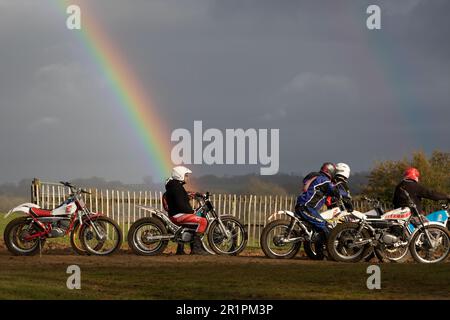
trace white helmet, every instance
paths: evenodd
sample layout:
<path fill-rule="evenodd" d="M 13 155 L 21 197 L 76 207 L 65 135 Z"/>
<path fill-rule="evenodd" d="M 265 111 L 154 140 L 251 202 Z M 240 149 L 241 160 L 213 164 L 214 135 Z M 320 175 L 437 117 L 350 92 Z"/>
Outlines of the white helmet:
<path fill-rule="evenodd" d="M 186 180 L 185 179 L 185 175 L 187 174 L 191 174 L 192 172 L 191 170 L 183 166 L 177 166 L 173 168 L 171 178 L 175 180 L 182 181 Z"/>
<path fill-rule="evenodd" d="M 344 177 L 347 179 L 349 178 L 350 174 L 350 168 L 347 164 L 343 163 L 339 163 L 337 164 L 336 165 L 336 175 L 339 175 Z"/>

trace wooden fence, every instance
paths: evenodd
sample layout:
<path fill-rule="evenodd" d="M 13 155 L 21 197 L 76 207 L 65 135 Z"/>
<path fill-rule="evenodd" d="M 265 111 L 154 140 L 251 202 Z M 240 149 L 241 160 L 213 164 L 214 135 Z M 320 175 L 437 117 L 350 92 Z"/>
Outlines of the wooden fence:
<path fill-rule="evenodd" d="M 230 214 L 241 220 L 247 228 L 250 246 L 259 246 L 259 241 L 262 230 L 266 224 L 270 215 L 280 210 L 294 210 L 296 196 L 290 195 L 248 195 L 226 194 L 213 194 L 211 199 L 219 215 Z M 115 220 L 123 230 L 125 237 L 132 223 L 141 217 L 148 216 L 148 212 L 136 207 L 136 205 L 151 206 L 163 210 L 162 201 L 162 191 L 130 191 L 106 189 L 85 188 L 92 194 L 88 195 L 84 194 L 84 199 L 90 211 L 101 212 Z M 58 183 L 40 181 L 35 178 L 31 187 L 31 201 L 44 208 L 53 209 L 66 199 L 70 192 L 69 188 L 65 187 Z M 362 211 L 368 210 L 366 204 L 362 201 L 355 201 L 355 209 Z M 277 214 L 277 218 L 282 217 Z"/>

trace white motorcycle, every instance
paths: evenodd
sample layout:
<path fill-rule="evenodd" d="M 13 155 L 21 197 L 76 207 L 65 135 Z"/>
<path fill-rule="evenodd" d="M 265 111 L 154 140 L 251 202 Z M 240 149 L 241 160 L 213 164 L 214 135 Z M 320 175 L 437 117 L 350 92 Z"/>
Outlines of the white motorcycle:
<path fill-rule="evenodd" d="M 435 263 L 444 261 L 449 254 L 450 246 L 450 236 L 444 223 L 439 222 L 427 221 L 418 211 L 407 191 L 403 190 L 410 201 L 409 207 L 395 209 L 385 213 L 380 218 L 364 217 L 355 222 L 349 222 L 338 225 L 331 231 L 327 244 L 328 251 L 333 260 L 345 262 L 358 262 L 373 249 L 379 258 L 391 261 L 401 261 L 410 251 L 412 256 L 417 262 L 426 263 Z M 412 223 L 416 227 L 411 227 Z"/>
<path fill-rule="evenodd" d="M 323 260 L 325 256 L 326 252 L 324 245 L 325 241 L 322 234 L 318 232 L 310 223 L 302 219 L 293 212 L 286 210 L 281 210 L 271 215 L 268 220 L 271 221 L 264 227 L 260 239 L 261 248 L 266 256 L 273 259 L 289 259 L 295 257 L 303 244 L 305 252 L 310 259 L 315 260 Z M 351 213 L 347 211 L 341 199 L 338 199 L 338 206 L 320 213 L 323 219 L 333 228 L 338 224 L 342 222 L 364 217 L 363 213 L 357 212 Z M 273 220 L 279 215 L 285 216 L 285 218 Z"/>

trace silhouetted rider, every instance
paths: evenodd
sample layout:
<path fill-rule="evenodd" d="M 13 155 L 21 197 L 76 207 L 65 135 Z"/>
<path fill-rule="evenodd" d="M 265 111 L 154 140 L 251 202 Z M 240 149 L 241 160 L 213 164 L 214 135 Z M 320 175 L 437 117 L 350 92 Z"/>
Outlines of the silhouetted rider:
<path fill-rule="evenodd" d="M 446 200 L 450 201 L 450 195 L 445 194 L 433 191 L 427 188 L 419 183 L 420 173 L 418 169 L 411 167 L 405 170 L 403 180 L 396 186 L 394 194 L 393 203 L 395 208 L 405 207 L 409 207 L 409 201 L 404 191 L 400 190 L 402 189 L 406 190 L 409 194 L 412 200 L 415 204 L 419 213 L 423 214 L 422 200 L 423 198 L 433 200 Z"/>

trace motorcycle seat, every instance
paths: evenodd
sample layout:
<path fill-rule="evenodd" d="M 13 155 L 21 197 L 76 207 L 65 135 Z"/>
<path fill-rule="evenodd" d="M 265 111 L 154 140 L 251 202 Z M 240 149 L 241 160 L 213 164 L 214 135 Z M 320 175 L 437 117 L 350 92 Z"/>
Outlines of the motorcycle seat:
<path fill-rule="evenodd" d="M 38 217 L 44 217 L 51 216 L 52 211 L 50 210 L 43 209 L 37 208 L 30 208 L 30 212 L 34 215 Z"/>

